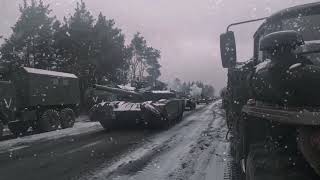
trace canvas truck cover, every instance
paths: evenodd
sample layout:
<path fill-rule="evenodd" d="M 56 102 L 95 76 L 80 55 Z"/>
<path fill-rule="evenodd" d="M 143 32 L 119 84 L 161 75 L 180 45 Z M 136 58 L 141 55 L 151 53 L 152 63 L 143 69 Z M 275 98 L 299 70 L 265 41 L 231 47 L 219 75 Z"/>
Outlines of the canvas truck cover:
<path fill-rule="evenodd" d="M 18 108 L 23 108 L 41 106 L 48 106 L 71 105 L 75 105 L 80 103 L 80 98 L 79 81 L 78 77 L 73 74 L 51 71 L 44 70 L 24 67 L 22 67 L 12 75 L 12 79 L 16 89 L 17 98 L 18 104 Z"/>

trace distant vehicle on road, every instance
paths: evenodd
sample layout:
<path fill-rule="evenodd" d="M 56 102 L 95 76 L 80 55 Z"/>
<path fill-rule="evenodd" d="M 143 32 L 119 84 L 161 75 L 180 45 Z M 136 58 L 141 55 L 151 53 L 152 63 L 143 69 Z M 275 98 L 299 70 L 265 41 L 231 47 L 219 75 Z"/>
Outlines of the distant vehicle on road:
<path fill-rule="evenodd" d="M 210 100 L 206 98 L 202 98 L 197 100 L 197 104 L 209 104 L 210 102 Z"/>
<path fill-rule="evenodd" d="M 197 103 L 196 103 L 194 99 L 186 99 L 186 103 L 185 107 L 189 109 L 190 110 L 195 110 L 196 108 Z"/>

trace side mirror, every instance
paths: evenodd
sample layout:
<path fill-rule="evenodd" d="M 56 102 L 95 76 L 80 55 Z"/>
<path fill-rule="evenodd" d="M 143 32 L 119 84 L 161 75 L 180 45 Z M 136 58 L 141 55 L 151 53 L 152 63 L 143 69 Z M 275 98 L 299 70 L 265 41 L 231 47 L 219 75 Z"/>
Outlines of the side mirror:
<path fill-rule="evenodd" d="M 236 51 L 236 44 L 235 39 L 234 32 L 230 31 L 228 31 L 225 33 L 220 35 L 220 47 L 221 55 L 222 65 L 224 68 L 228 68 L 232 67 L 236 65 L 236 58 L 237 60 Z"/>
<path fill-rule="evenodd" d="M 281 53 L 283 49 L 292 50 L 304 44 L 304 41 L 302 35 L 295 31 L 290 30 L 288 31 L 282 31 L 276 32 L 269 34 L 262 38 L 262 39 L 260 42 L 260 50 L 272 53 L 276 53 L 277 52 Z"/>

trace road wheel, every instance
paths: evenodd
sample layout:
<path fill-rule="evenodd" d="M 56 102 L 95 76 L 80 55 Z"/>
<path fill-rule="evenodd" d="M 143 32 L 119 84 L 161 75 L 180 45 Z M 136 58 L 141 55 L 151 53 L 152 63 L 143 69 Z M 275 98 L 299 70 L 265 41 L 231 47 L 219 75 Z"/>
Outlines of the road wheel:
<path fill-rule="evenodd" d="M 76 116 L 73 110 L 69 108 L 64 108 L 66 109 L 61 110 L 60 115 L 60 120 L 61 126 L 63 129 L 73 127 L 75 122 Z"/>
<path fill-rule="evenodd" d="M 9 122 L 8 127 L 11 132 L 12 133 L 16 136 L 19 137 L 17 136 L 22 136 L 26 135 L 28 130 L 30 127 L 30 126 L 29 122 L 25 121 L 17 121 L 19 122 L 10 123 Z"/>
<path fill-rule="evenodd" d="M 55 110 L 51 109 L 47 109 L 49 110 L 44 111 L 41 116 L 39 120 L 38 126 L 40 131 L 45 132 L 53 131 L 58 129 L 60 123 L 59 122 L 59 113 Z"/>

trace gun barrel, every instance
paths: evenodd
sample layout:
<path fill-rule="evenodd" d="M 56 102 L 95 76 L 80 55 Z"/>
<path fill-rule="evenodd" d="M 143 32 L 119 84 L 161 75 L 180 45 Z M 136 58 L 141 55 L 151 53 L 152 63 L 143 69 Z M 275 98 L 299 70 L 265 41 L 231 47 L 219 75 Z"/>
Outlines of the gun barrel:
<path fill-rule="evenodd" d="M 97 90 L 105 91 L 111 93 L 124 96 L 131 96 L 137 98 L 141 98 L 142 96 L 141 94 L 133 91 L 130 91 L 118 88 L 114 88 L 100 85 L 98 85 L 97 84 L 92 87 L 95 88 Z"/>

